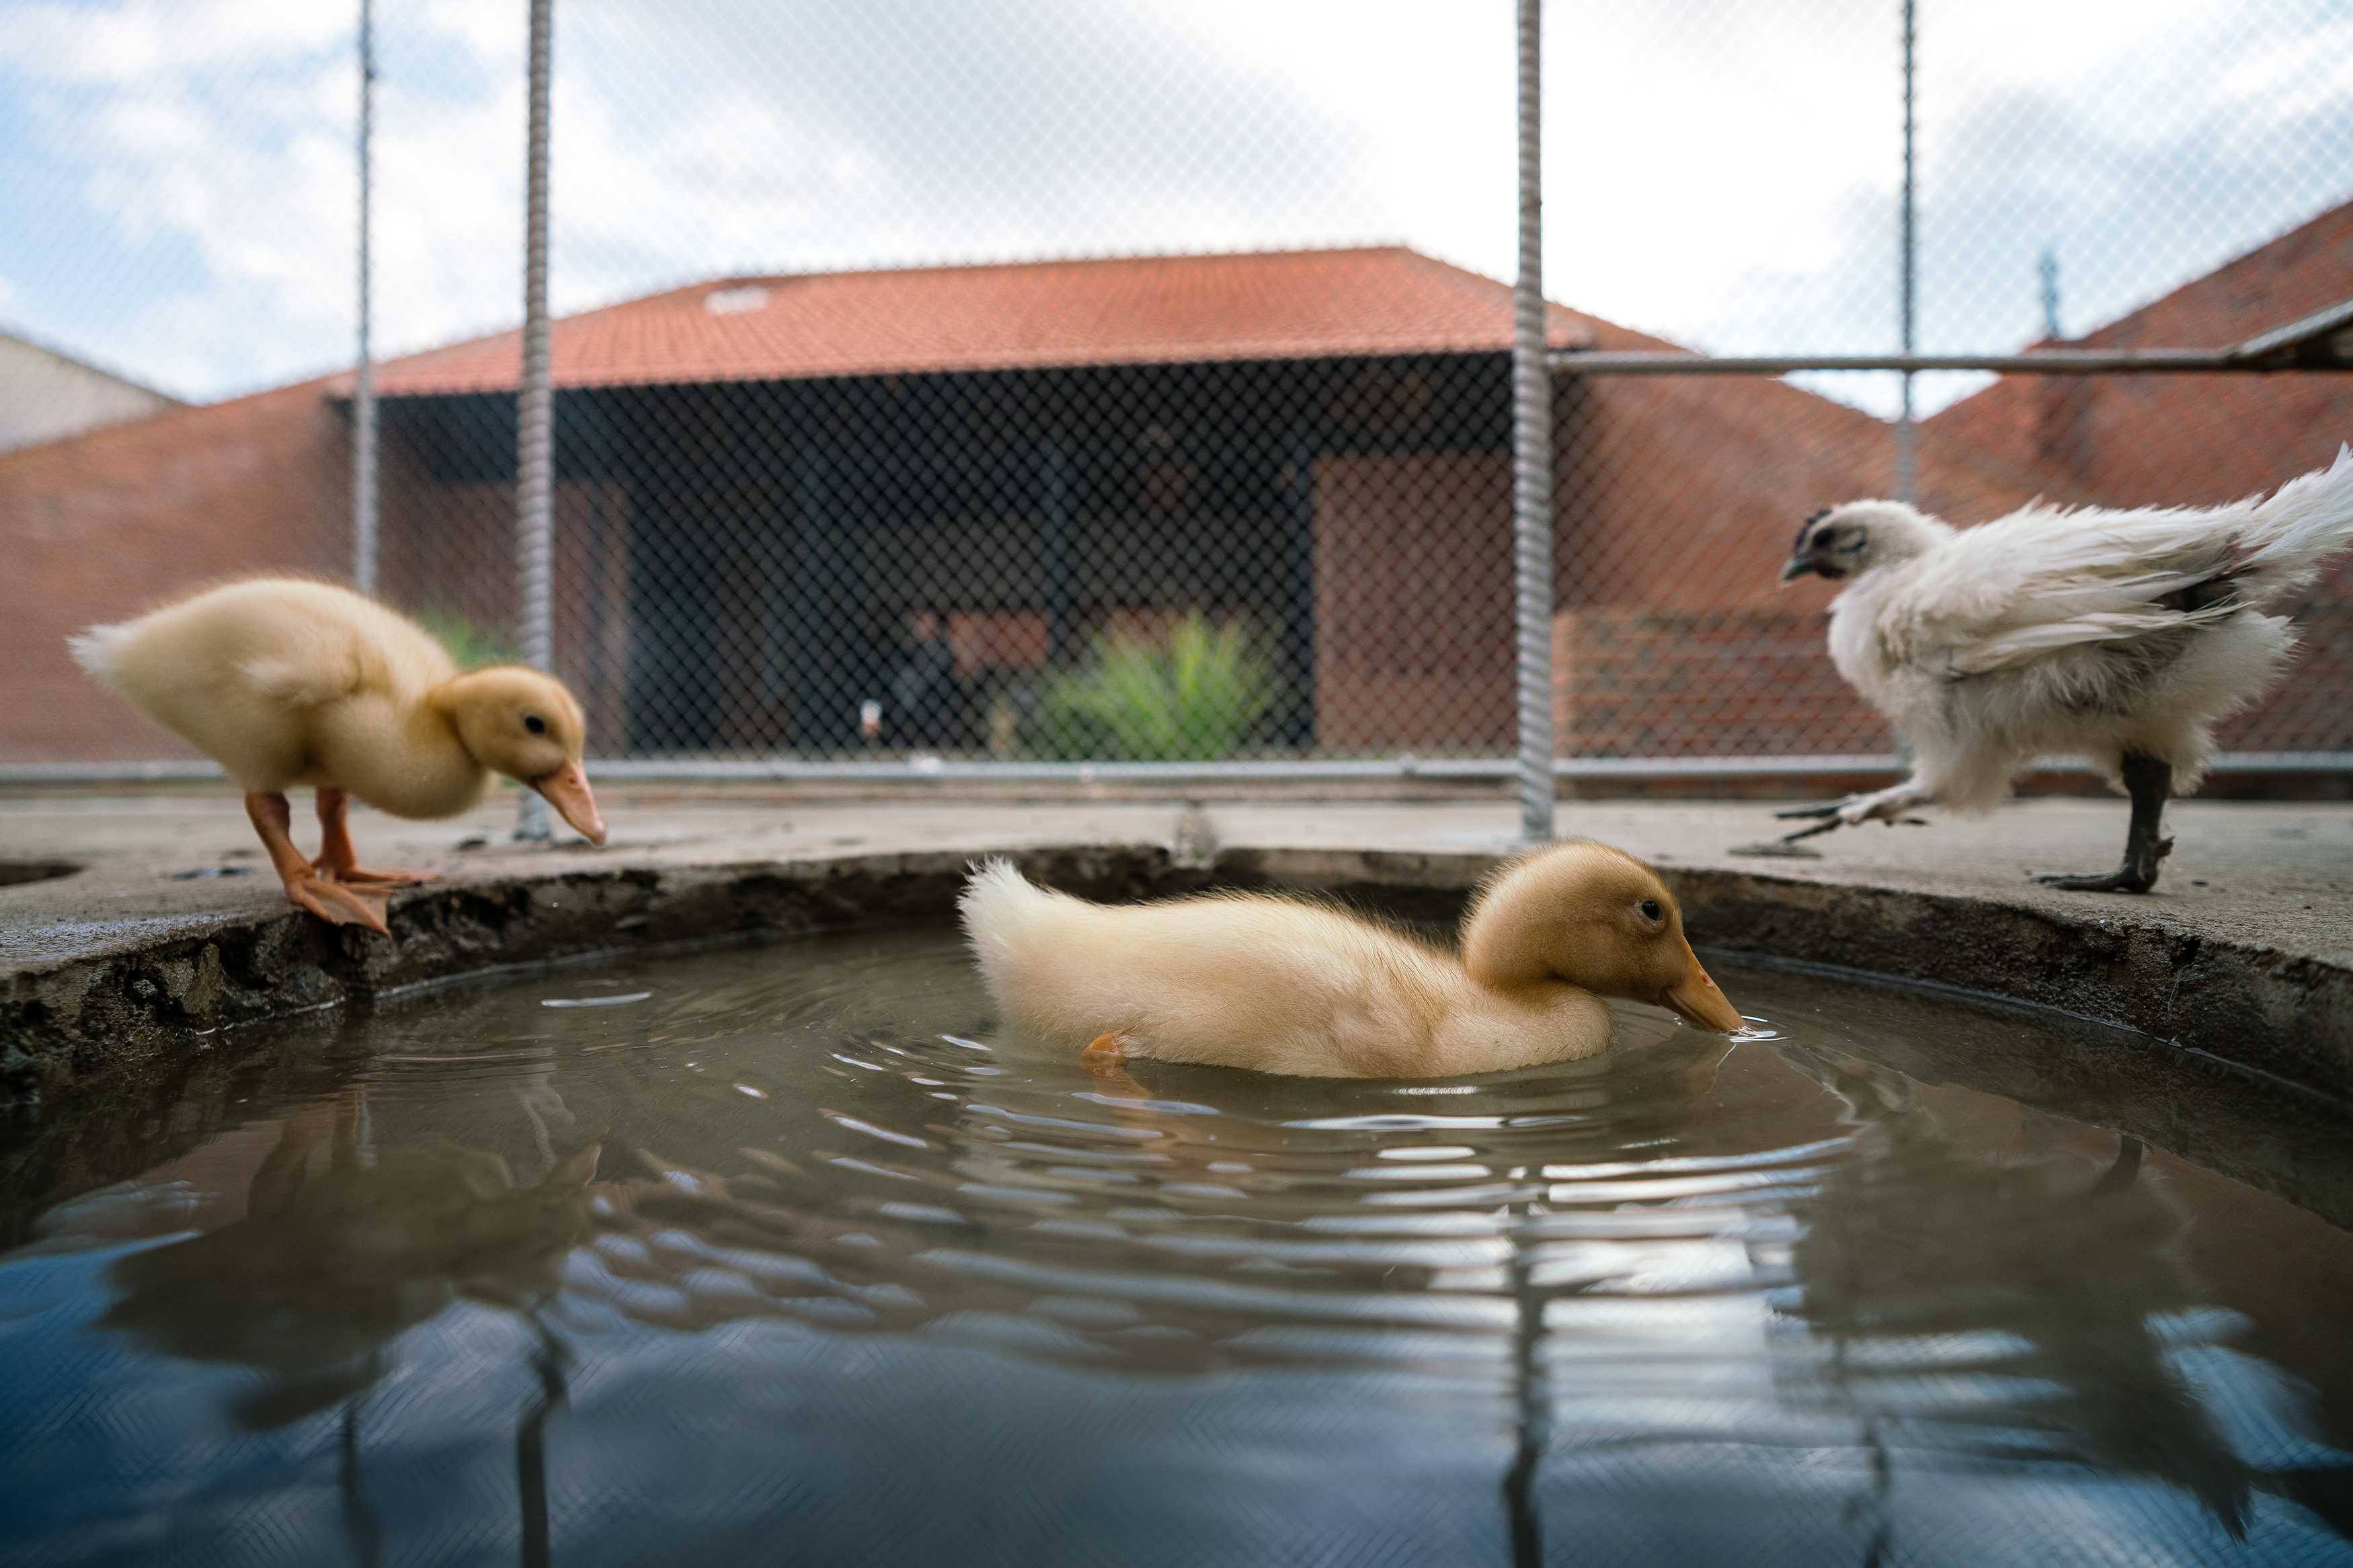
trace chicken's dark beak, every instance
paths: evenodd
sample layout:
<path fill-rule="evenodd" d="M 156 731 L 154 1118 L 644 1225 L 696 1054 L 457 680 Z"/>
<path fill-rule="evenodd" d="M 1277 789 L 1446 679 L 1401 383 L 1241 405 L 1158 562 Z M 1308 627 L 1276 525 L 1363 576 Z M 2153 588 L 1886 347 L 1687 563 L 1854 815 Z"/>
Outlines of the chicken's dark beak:
<path fill-rule="evenodd" d="M 1779 583 L 1786 585 L 1800 577 L 1817 572 L 1820 564 L 1818 560 L 1809 555 L 1793 555 L 1782 567 L 1779 574 Z"/>

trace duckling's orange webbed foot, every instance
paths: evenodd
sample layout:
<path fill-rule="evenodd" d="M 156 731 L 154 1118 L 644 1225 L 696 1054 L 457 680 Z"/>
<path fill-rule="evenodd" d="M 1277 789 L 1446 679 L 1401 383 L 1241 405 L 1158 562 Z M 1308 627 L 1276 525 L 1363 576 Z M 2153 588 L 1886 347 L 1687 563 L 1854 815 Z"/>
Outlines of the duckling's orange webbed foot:
<path fill-rule="evenodd" d="M 285 889 L 290 901 L 332 924 L 356 924 L 389 937 L 384 894 L 360 890 L 323 878 L 308 876 L 286 881 Z"/>
<path fill-rule="evenodd" d="M 404 870 L 372 870 L 359 868 L 348 831 L 348 793 L 334 786 L 322 786 L 316 791 L 317 811 L 322 828 L 322 853 L 310 863 L 313 876 L 356 887 L 397 888 L 419 885 L 436 879 L 434 874 Z"/>
<path fill-rule="evenodd" d="M 311 863 L 314 874 L 322 878 L 354 887 L 394 889 L 422 885 L 438 879 L 438 874 L 404 870 L 375 871 L 353 866 L 336 866 L 322 857 Z"/>
<path fill-rule="evenodd" d="M 1081 1053 L 1081 1063 L 1097 1073 L 1121 1070 L 1125 1055 L 1125 1038 L 1116 1031 L 1097 1036 Z"/>
<path fill-rule="evenodd" d="M 248 813 L 290 902 L 331 924 L 356 924 L 389 937 L 384 893 L 351 888 L 318 872 L 290 839 L 290 808 L 283 794 L 249 794 L 244 798 Z"/>

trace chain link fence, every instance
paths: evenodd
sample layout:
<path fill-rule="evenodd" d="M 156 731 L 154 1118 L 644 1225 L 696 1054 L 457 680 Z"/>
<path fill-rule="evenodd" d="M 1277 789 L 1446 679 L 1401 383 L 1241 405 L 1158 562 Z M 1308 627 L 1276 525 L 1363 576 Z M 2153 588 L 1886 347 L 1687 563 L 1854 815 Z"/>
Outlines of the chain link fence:
<path fill-rule="evenodd" d="M 838 763 L 1388 762 L 1501 765 L 1515 746 L 1511 343 L 1513 36 L 1510 10 L 1293 4 L 762 6 L 724 0 L 558 0 L 551 68 L 552 661 L 587 707 L 596 755 L 674 768 Z M 0 52 L 8 205 L 37 217 L 0 237 L 0 525 L 13 539 L 5 647 L 23 686 L 0 730 L 0 763 L 84 766 L 170 756 L 172 742 L 88 692 L 62 638 L 210 577 L 272 568 L 369 579 L 475 661 L 526 650 L 517 513 L 527 7 L 376 0 L 371 147 L 377 519 L 372 561 L 354 559 L 353 352 L 360 87 L 353 16 L 342 7 L 18 5 Z M 2353 24 L 2324 0 L 2147 7 L 1924 5 L 1916 20 L 1916 257 L 1903 311 L 1904 19 L 1897 0 L 1554 8 L 1546 28 L 1547 338 L 1552 348 L 1797 354 L 2228 346 L 2353 297 Z M 1883 374 L 1641 379 L 1576 373 L 1554 377 L 1557 521 L 1552 643 L 1556 752 L 1572 763 L 1718 771 L 1888 754 L 1894 738 L 1837 679 L 1821 644 L 1821 588 L 1777 588 L 1774 572 L 1796 521 L 1827 503 L 1898 489 L 1904 442 L 1920 503 L 1966 523 L 2043 498 L 2116 504 L 2225 501 L 2325 464 L 2353 430 L 2353 378 L 2344 374 L 1913 376 Z M 2341 568 L 2301 605 L 2302 662 L 2226 738 L 2239 753 L 2353 754 L 2353 587 Z"/>

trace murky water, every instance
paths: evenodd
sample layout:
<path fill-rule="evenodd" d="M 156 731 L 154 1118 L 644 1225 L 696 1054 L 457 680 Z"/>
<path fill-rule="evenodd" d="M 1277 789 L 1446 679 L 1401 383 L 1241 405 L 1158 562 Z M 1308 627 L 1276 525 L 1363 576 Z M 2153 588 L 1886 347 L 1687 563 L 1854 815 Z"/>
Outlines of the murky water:
<path fill-rule="evenodd" d="M 2353 1559 L 2353 1235 L 2345 1114 L 2127 1037 L 1820 978 L 1717 968 L 1729 993 L 1776 1037 L 1729 1042 L 1630 1007 L 1616 1053 L 1593 1063 L 1444 1084 L 1317 1083 L 1145 1063 L 1116 1079 L 1000 1031 L 951 938 L 851 938 L 541 975 L 252 1039 L 160 1098 L 16 1126 L 0 1317 L 0 1563 L 2314 1563 Z"/>

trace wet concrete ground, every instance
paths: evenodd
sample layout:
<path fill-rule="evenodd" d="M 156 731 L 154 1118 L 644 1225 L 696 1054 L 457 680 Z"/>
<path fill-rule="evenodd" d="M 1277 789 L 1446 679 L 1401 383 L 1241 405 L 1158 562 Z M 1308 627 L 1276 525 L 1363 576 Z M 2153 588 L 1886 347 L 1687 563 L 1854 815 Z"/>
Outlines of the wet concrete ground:
<path fill-rule="evenodd" d="M 1932 826 L 1848 829 L 1810 842 L 1820 858 L 1750 858 L 1731 853 L 1785 831 L 1766 803 L 1562 802 L 1556 831 L 1609 841 L 1662 864 L 1989 900 L 2061 919 L 2159 926 L 2353 967 L 2353 804 L 2177 803 L 2168 818 L 2177 846 L 2155 892 L 2140 897 L 2059 892 L 2032 884 L 2030 872 L 2106 870 L 2121 854 L 2126 812 L 2123 801 L 2042 799 L 1973 819 L 1931 816 Z M 773 789 L 711 790 L 611 786 L 603 795 L 613 841 L 600 851 L 572 838 L 553 846 L 516 843 L 512 791 L 462 819 L 418 825 L 354 808 L 353 837 L 369 865 L 434 871 L 458 882 L 584 870 L 726 865 L 761 859 L 1092 843 L 1171 844 L 1185 804 L 1176 799 L 996 801 L 815 799 Z M 277 915 L 286 907 L 235 796 L 226 792 L 0 794 L 0 971 L 195 931 L 220 920 Z M 1219 847 L 1354 847 L 1460 853 L 1507 848 L 1517 830 L 1517 808 L 1505 800 L 1381 801 L 1293 799 L 1198 806 Z M 78 866 L 71 876 L 8 884 L 6 867 Z M 297 801 L 297 842 L 316 832 Z"/>

